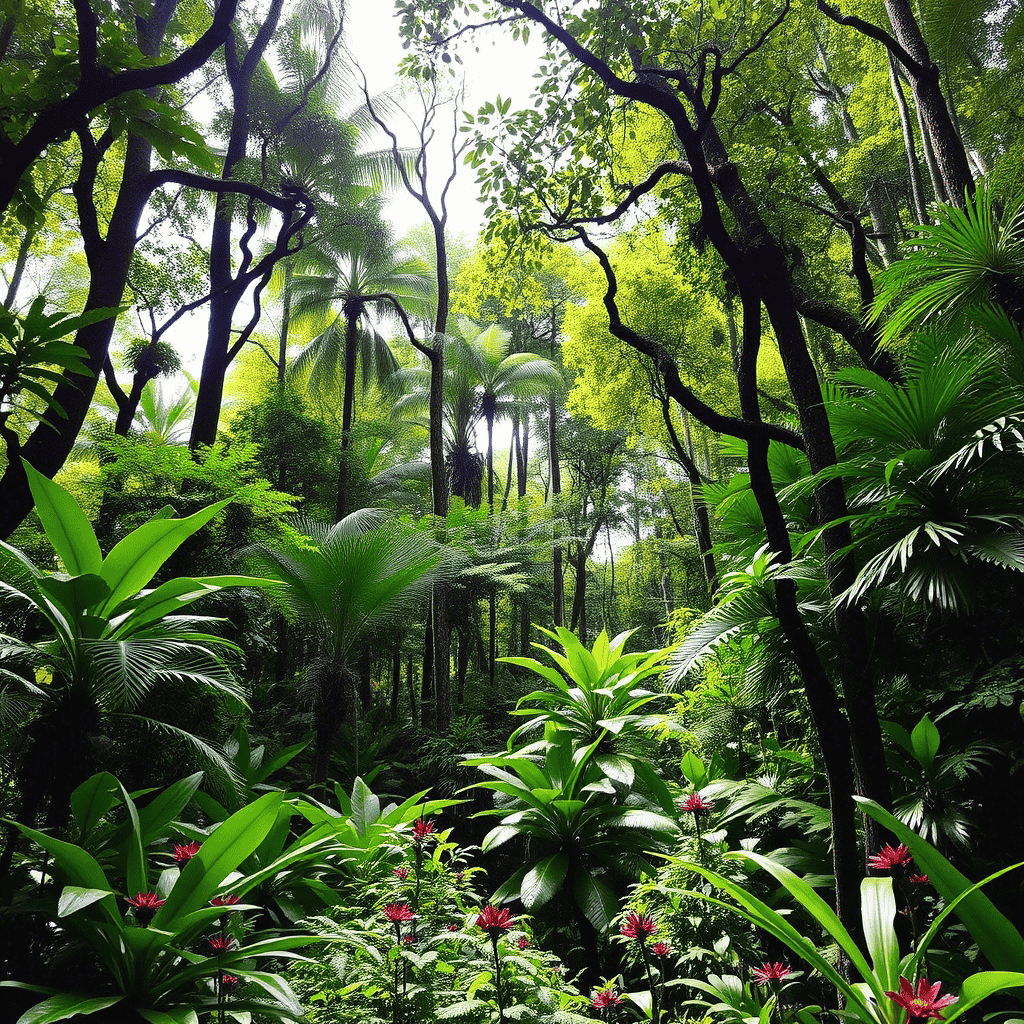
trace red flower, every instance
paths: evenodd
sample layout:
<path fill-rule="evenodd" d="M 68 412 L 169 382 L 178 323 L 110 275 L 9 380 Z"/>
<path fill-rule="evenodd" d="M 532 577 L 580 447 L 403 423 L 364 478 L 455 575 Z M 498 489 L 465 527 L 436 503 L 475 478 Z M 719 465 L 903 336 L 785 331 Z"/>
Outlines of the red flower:
<path fill-rule="evenodd" d="M 460 930 L 460 926 L 455 923 L 449 923 L 447 926 L 447 931 L 452 932 L 456 932 Z"/>
<path fill-rule="evenodd" d="M 671 948 L 667 943 L 659 941 L 652 946 L 650 948 L 652 954 L 658 957 L 663 957 L 669 955 L 671 952 Z"/>
<path fill-rule="evenodd" d="M 612 988 L 597 990 L 592 999 L 592 1005 L 595 1009 L 602 1010 L 607 1010 L 622 1003 L 622 998 Z"/>
<path fill-rule="evenodd" d="M 524 936 L 522 936 L 517 939 L 517 947 L 521 950 L 527 949 L 530 945 L 530 939 Z"/>
<path fill-rule="evenodd" d="M 221 987 L 221 991 L 226 994 L 234 992 L 240 985 L 240 979 L 236 976 L 228 974 L 222 974 L 220 979 Z"/>
<path fill-rule="evenodd" d="M 705 800 L 700 794 L 695 792 L 689 795 L 680 807 L 684 811 L 688 811 L 696 815 L 707 813 L 713 809 L 713 802 Z"/>
<path fill-rule="evenodd" d="M 792 972 L 790 965 L 781 962 L 769 963 L 765 962 L 761 967 L 754 968 L 752 972 L 754 979 L 757 984 L 764 985 L 774 981 L 780 981 L 790 976 Z"/>
<path fill-rule="evenodd" d="M 463 884 L 464 880 L 464 872 L 460 870 L 456 875 L 456 880 L 459 885 Z"/>
<path fill-rule="evenodd" d="M 383 911 L 388 920 L 393 923 L 405 922 L 413 920 L 416 917 L 407 904 L 392 903 L 385 906 Z"/>
<path fill-rule="evenodd" d="M 879 853 L 868 858 L 869 867 L 882 870 L 887 870 L 897 867 L 909 865 L 912 859 L 907 847 L 902 843 L 895 848 L 888 844 L 883 847 Z"/>
<path fill-rule="evenodd" d="M 403 939 L 404 943 L 408 945 L 413 945 L 416 941 L 416 936 L 410 933 L 404 936 Z"/>
<path fill-rule="evenodd" d="M 222 896 L 217 896 L 210 900 L 211 906 L 220 907 L 227 907 L 235 905 L 239 902 L 239 896 L 232 894 L 226 894 Z"/>
<path fill-rule="evenodd" d="M 628 938 L 635 939 L 642 944 L 658 930 L 651 916 L 638 914 L 634 911 L 630 911 L 626 922 L 620 929 L 622 935 Z"/>
<path fill-rule="evenodd" d="M 500 935 L 512 927 L 513 921 L 510 911 L 506 908 L 497 908 L 489 904 L 481 912 L 476 921 L 477 926 L 484 930 L 495 943 Z"/>
<path fill-rule="evenodd" d="M 927 874 L 920 875 L 914 874 L 909 877 L 909 882 L 916 886 L 929 884 L 929 878 Z"/>
<path fill-rule="evenodd" d="M 410 870 L 405 866 L 393 868 L 393 873 L 398 879 L 403 881 L 407 879 Z"/>
<path fill-rule="evenodd" d="M 231 937 L 223 936 L 214 936 L 212 937 L 207 937 L 204 941 L 208 949 L 212 955 L 218 956 L 228 951 L 233 945 L 234 941 Z"/>
<path fill-rule="evenodd" d="M 885 992 L 893 1001 L 907 1010 L 907 1024 L 914 1018 L 922 1018 L 926 1020 L 931 1018 L 942 1019 L 942 1015 L 938 1011 L 958 1001 L 956 997 L 947 995 L 937 999 L 941 983 L 930 984 L 924 976 L 919 980 L 916 995 L 911 981 L 901 976 L 899 980 L 900 992 Z"/>
<path fill-rule="evenodd" d="M 421 818 L 414 823 L 413 830 L 413 842 L 417 844 L 421 843 L 425 838 L 435 832 L 435 826 L 432 820 L 425 821 Z"/>
<path fill-rule="evenodd" d="M 173 856 L 179 866 L 183 866 L 189 862 L 200 850 L 201 844 L 195 841 L 191 841 L 183 845 L 175 844 Z"/>
<path fill-rule="evenodd" d="M 145 927 L 151 922 L 157 911 L 166 901 L 153 892 L 138 893 L 135 897 L 127 898 L 127 903 L 133 908 L 135 919 Z"/>

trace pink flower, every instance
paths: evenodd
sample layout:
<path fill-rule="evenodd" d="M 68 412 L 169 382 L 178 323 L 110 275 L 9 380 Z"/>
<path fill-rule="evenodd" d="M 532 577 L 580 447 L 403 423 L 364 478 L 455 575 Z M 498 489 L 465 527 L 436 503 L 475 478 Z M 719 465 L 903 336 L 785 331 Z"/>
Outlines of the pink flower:
<path fill-rule="evenodd" d="M 524 936 L 522 936 L 517 939 L 517 947 L 521 950 L 527 949 L 530 945 L 530 939 Z"/>
<path fill-rule="evenodd" d="M 912 859 L 907 847 L 901 843 L 895 848 L 888 844 L 883 847 L 879 853 L 868 858 L 869 867 L 882 870 L 889 870 L 893 868 L 909 865 Z"/>
<path fill-rule="evenodd" d="M 157 911 L 166 901 L 153 892 L 146 892 L 127 899 L 127 903 L 133 908 L 135 920 L 141 925 L 146 926 L 151 922 Z"/>
<path fill-rule="evenodd" d="M 900 992 L 885 992 L 893 1001 L 907 1010 L 907 1024 L 914 1018 L 922 1018 L 926 1020 L 932 1018 L 941 1019 L 942 1015 L 938 1011 L 958 1001 L 956 997 L 947 995 L 937 999 L 941 983 L 930 984 L 924 976 L 919 980 L 916 995 L 911 981 L 901 976 L 899 980 Z"/>
<path fill-rule="evenodd" d="M 226 894 L 222 896 L 217 896 L 210 900 L 211 906 L 220 907 L 227 907 L 235 905 L 239 902 L 239 896 L 232 894 Z"/>
<path fill-rule="evenodd" d="M 416 936 L 410 933 L 404 936 L 403 940 L 406 945 L 411 945 L 415 944 L 416 940 Z"/>
<path fill-rule="evenodd" d="M 201 844 L 195 841 L 191 841 L 182 845 L 175 843 L 173 857 L 179 866 L 183 866 L 189 862 L 200 850 Z"/>
<path fill-rule="evenodd" d="M 914 874 L 909 877 L 909 881 L 912 885 L 919 886 L 927 885 L 929 882 L 929 878 L 927 874 L 920 875 L 918 874 Z"/>
<path fill-rule="evenodd" d="M 775 981 L 780 981 L 790 976 L 792 972 L 790 965 L 781 962 L 769 963 L 765 962 L 761 967 L 753 968 L 752 973 L 756 984 L 765 985 Z"/>
<path fill-rule="evenodd" d="M 652 917 L 648 915 L 642 915 L 630 910 L 626 923 L 620 929 L 622 935 L 628 938 L 634 939 L 642 944 L 658 930 L 654 922 Z"/>
<path fill-rule="evenodd" d="M 385 906 L 383 910 L 384 914 L 389 921 L 396 924 L 402 922 L 414 920 L 415 916 L 407 904 L 392 903 Z"/>
<path fill-rule="evenodd" d="M 455 923 L 449 923 L 447 926 L 447 931 L 452 932 L 456 932 L 460 930 L 460 926 Z"/>
<path fill-rule="evenodd" d="M 224 994 L 229 994 L 235 991 L 240 985 L 240 979 L 236 976 L 228 974 L 221 974 L 221 989 Z"/>
<path fill-rule="evenodd" d="M 481 911 L 476 921 L 477 926 L 484 930 L 492 940 L 496 942 L 498 937 L 512 927 L 513 921 L 510 911 L 506 908 L 497 908 L 489 904 Z"/>
<path fill-rule="evenodd" d="M 659 941 L 649 948 L 651 952 L 654 956 L 661 957 L 668 956 L 671 952 L 671 948 L 667 943 Z"/>
<path fill-rule="evenodd" d="M 622 1003 L 622 998 L 615 992 L 613 988 L 596 990 L 592 999 L 592 1006 L 600 1011 L 607 1011 L 611 1008 Z"/>
<path fill-rule="evenodd" d="M 231 937 L 223 936 L 214 936 L 212 937 L 207 937 L 204 941 L 207 948 L 212 955 L 218 956 L 228 951 L 233 945 L 234 941 Z"/>
<path fill-rule="evenodd" d="M 686 800 L 681 804 L 681 809 L 692 813 L 696 816 L 710 812 L 713 808 L 713 802 L 705 800 L 699 793 L 695 792 L 688 796 Z"/>
<path fill-rule="evenodd" d="M 398 879 L 403 881 L 408 878 L 409 870 L 406 866 L 398 867 L 393 869 L 393 873 Z"/>
<path fill-rule="evenodd" d="M 413 830 L 413 842 L 418 845 L 430 835 L 435 832 L 435 826 L 432 820 L 425 821 L 421 818 L 414 823 Z"/>

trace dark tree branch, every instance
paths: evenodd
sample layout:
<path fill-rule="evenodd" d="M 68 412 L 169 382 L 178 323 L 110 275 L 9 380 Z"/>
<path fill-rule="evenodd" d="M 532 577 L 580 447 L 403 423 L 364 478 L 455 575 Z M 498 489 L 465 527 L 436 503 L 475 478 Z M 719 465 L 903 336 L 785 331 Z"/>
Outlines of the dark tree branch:
<path fill-rule="evenodd" d="M 906 67 L 916 76 L 925 74 L 925 70 L 893 36 L 878 26 L 854 15 L 845 15 L 826 0 L 817 0 L 817 8 L 831 20 L 840 25 L 855 28 L 863 34 L 880 42 Z"/>
<path fill-rule="evenodd" d="M 604 302 L 609 318 L 609 329 L 611 334 L 653 360 L 671 397 L 706 426 L 717 432 L 747 440 L 769 441 L 775 440 L 799 450 L 804 450 L 804 441 L 798 433 L 785 427 L 726 416 L 713 409 L 698 398 L 682 381 L 675 361 L 662 345 L 637 333 L 623 323 L 616 303 L 617 279 L 608 257 L 600 247 L 590 239 L 583 228 L 578 228 L 578 238 L 596 256 L 606 277 L 607 287 Z"/>

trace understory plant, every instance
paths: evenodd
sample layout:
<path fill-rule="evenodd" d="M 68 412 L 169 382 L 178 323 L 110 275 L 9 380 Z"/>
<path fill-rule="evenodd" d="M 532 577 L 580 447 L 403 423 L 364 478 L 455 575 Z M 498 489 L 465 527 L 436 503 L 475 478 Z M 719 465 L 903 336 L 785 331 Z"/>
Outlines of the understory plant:
<path fill-rule="evenodd" d="M 821 930 L 810 934 L 800 926 L 802 919 L 774 909 L 750 892 L 748 886 L 701 865 L 690 863 L 686 867 L 707 879 L 730 902 L 697 890 L 682 894 L 732 911 L 772 936 L 839 990 L 845 1018 L 868 1024 L 897 1024 L 914 1017 L 941 1017 L 948 1022 L 956 1019 L 993 994 L 1024 987 L 1024 974 L 1021 970 L 1024 939 L 979 889 L 988 881 L 1022 865 L 1014 865 L 973 885 L 932 847 L 877 804 L 858 797 L 861 807 L 903 842 L 899 847 L 886 847 L 871 859 L 874 866 L 888 869 L 915 860 L 921 874 L 916 878 L 933 884 L 946 903 L 908 954 L 900 956 L 895 923 L 898 910 L 893 876 L 863 878 L 861 885 L 861 918 L 867 955 L 808 881 L 775 860 L 745 849 L 728 853 L 725 858 L 765 872 L 773 878 Z M 952 994 L 953 981 L 926 976 L 928 950 L 950 915 L 956 913 L 994 969 L 975 972 L 961 979 L 958 996 Z M 849 981 L 835 961 L 820 949 L 821 933 L 837 945 L 857 981 Z"/>

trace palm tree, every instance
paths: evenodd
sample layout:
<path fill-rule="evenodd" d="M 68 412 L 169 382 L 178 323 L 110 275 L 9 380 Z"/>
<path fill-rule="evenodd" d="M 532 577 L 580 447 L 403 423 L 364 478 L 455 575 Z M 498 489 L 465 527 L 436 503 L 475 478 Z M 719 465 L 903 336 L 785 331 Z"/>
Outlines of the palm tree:
<path fill-rule="evenodd" d="M 294 319 L 317 317 L 331 321 L 295 359 L 293 373 L 307 373 L 311 390 L 329 394 L 338 378 L 338 368 L 342 367 L 342 419 L 336 519 L 341 520 L 349 512 L 349 465 L 357 357 L 362 365 L 365 384 L 372 378 L 384 380 L 398 367 L 386 342 L 368 321 L 370 312 L 386 318 L 396 312 L 396 304 L 412 309 L 430 294 L 432 281 L 427 267 L 418 259 L 407 259 L 368 248 L 347 250 L 330 267 L 323 259 L 321 272 L 296 275 L 292 282 L 295 295 L 292 315 Z"/>
<path fill-rule="evenodd" d="M 461 343 L 450 347 L 450 360 L 454 371 L 475 393 L 478 415 L 484 419 L 487 431 L 487 452 L 488 506 L 493 511 L 494 504 L 493 483 L 493 429 L 496 420 L 510 415 L 521 408 L 524 401 L 531 398 L 547 398 L 552 387 L 562 384 L 562 374 L 550 360 L 529 352 L 510 353 L 511 333 L 496 325 L 483 328 L 467 317 L 461 316 L 457 318 L 457 330 Z"/>
<path fill-rule="evenodd" d="M 393 519 L 380 509 L 363 509 L 352 513 L 332 526 L 308 521 L 299 524 L 303 537 L 277 547 L 260 546 L 254 554 L 262 572 L 283 584 L 278 594 L 288 610 L 312 636 L 316 655 L 306 668 L 305 682 L 313 712 L 315 739 L 313 785 L 319 791 L 327 779 L 333 745 L 343 718 L 354 729 L 357 719 L 357 668 L 355 662 L 357 647 L 372 636 L 385 620 L 396 618 L 420 600 L 425 601 L 433 582 L 443 573 L 442 553 L 432 541 L 429 530 L 412 527 Z"/>

